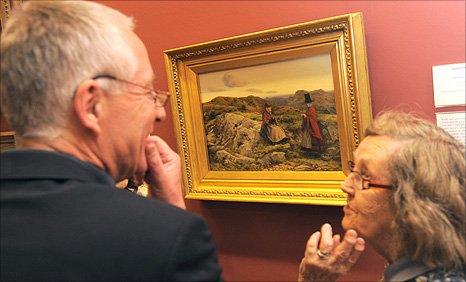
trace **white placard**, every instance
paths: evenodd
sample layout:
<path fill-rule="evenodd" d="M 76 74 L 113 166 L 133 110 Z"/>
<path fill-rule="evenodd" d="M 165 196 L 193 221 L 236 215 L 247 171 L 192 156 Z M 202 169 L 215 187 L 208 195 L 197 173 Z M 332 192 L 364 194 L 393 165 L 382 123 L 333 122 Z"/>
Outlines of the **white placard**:
<path fill-rule="evenodd" d="M 445 130 L 458 140 L 464 144 L 466 144 L 466 112 L 445 112 L 441 113 L 436 113 L 437 125 Z"/>
<path fill-rule="evenodd" d="M 434 66 L 432 68 L 433 77 L 434 97 L 435 107 L 441 107 L 459 105 L 466 105 L 465 87 L 466 65 L 465 63 L 460 63 L 458 64 L 453 64 Z"/>

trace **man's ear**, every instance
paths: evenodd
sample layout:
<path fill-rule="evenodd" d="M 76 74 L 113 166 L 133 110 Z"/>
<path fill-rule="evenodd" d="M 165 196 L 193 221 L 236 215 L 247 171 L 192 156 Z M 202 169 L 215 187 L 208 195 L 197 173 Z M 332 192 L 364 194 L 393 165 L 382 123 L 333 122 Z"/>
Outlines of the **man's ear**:
<path fill-rule="evenodd" d="M 99 119 L 102 118 L 103 112 L 103 97 L 104 93 L 95 80 L 87 80 L 80 84 L 76 91 L 75 96 L 73 102 L 73 107 L 77 118 L 81 125 L 91 131 L 97 134 L 100 133 L 101 129 L 99 122 Z"/>

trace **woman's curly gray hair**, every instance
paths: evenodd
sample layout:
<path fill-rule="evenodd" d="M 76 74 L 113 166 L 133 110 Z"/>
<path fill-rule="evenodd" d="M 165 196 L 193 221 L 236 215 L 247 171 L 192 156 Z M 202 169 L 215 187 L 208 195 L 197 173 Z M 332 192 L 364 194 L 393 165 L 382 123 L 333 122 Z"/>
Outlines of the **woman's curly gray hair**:
<path fill-rule="evenodd" d="M 389 160 L 389 172 L 392 183 L 396 186 L 391 203 L 395 214 L 394 225 L 402 244 L 402 248 L 411 259 L 421 261 L 432 267 L 461 268 L 466 262 L 465 237 L 465 176 L 466 172 L 465 157 L 465 146 L 443 130 L 433 124 L 409 114 L 398 112 L 385 112 L 380 114 L 366 131 L 366 136 L 382 135 L 391 137 L 402 142 L 399 150 L 392 154 Z"/>

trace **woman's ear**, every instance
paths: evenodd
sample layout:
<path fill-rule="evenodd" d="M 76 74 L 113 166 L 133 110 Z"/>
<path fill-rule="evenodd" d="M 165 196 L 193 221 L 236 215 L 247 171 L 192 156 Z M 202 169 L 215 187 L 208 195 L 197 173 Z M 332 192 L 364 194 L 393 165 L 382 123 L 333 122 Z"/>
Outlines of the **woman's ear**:
<path fill-rule="evenodd" d="M 78 121 L 85 128 L 97 134 L 101 131 L 99 120 L 103 114 L 103 96 L 104 94 L 102 90 L 95 80 L 87 80 L 80 84 L 76 91 L 74 99 L 72 105 Z"/>

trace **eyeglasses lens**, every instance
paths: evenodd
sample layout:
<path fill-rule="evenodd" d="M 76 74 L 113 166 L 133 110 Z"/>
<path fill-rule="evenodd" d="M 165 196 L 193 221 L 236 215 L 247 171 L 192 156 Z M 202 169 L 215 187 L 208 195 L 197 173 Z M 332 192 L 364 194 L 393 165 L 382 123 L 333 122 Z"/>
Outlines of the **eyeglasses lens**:
<path fill-rule="evenodd" d="M 163 91 L 154 91 L 155 93 L 154 97 L 156 106 L 160 107 L 164 107 L 166 104 L 168 100 L 168 93 L 167 93 Z"/>

